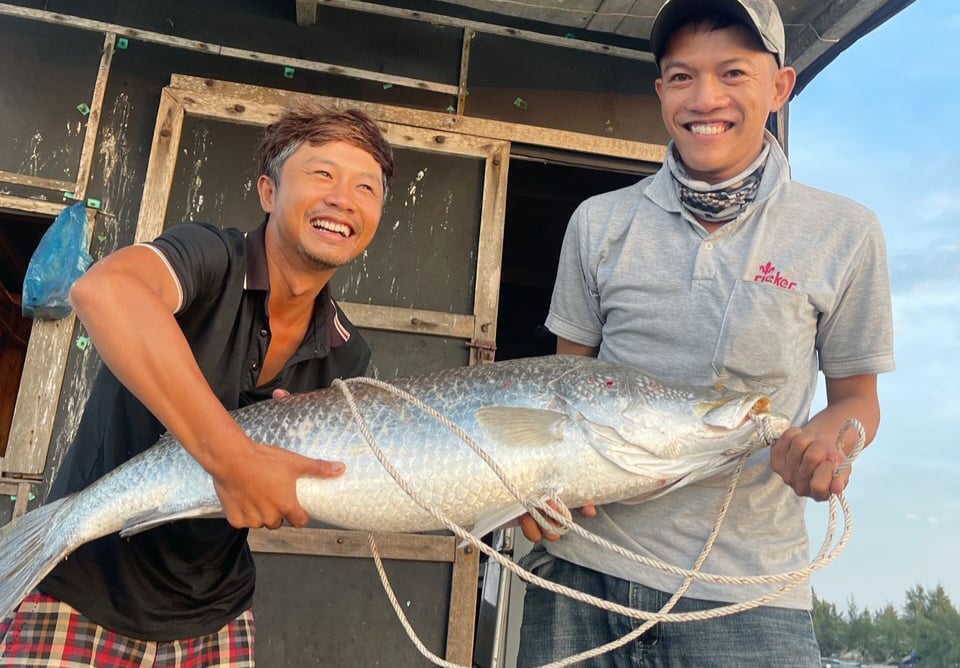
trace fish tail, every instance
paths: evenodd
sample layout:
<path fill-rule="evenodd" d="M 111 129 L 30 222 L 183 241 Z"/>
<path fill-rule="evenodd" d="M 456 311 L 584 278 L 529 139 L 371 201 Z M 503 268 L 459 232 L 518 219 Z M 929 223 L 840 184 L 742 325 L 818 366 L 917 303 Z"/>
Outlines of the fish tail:
<path fill-rule="evenodd" d="M 64 498 L 35 509 L 0 529 L 0 616 L 0 620 L 6 618 L 20 602 L 69 552 L 69 548 L 52 534 L 58 530 L 58 523 L 53 520 L 68 498 Z"/>

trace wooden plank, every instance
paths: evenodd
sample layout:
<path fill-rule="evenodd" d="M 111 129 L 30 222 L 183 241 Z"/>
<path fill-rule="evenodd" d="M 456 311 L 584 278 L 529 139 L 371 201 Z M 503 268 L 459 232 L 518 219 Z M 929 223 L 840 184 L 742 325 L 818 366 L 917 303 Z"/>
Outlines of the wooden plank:
<path fill-rule="evenodd" d="M 359 327 L 383 330 L 467 339 L 474 337 L 474 316 L 416 309 L 337 301 L 352 322 Z"/>
<path fill-rule="evenodd" d="M 494 360 L 504 232 L 505 208 L 510 145 L 504 142 L 486 162 L 480 234 L 478 245 L 474 310 L 476 317 L 473 341 L 476 346 L 472 350 L 471 356 L 474 362 L 490 362 Z"/>
<path fill-rule="evenodd" d="M 56 320 L 35 320 L 32 327 L 11 427 L 6 455 L 0 463 L 0 473 L 22 476 L 42 476 L 53 431 L 53 423 L 57 413 L 67 360 L 72 342 L 76 316 L 72 313 L 66 317 Z M 57 214 L 65 208 L 64 204 L 37 207 L 35 202 L 18 198 L 0 197 L 0 206 L 6 206 L 10 199 L 30 204 L 19 209 L 23 211 L 39 211 Z M 87 208 L 86 212 L 89 223 L 88 234 L 92 237 L 96 210 Z"/>
<path fill-rule="evenodd" d="M 357 68 L 286 56 L 244 50 L 225 46 L 218 48 L 218 55 L 259 62 L 270 63 L 280 66 L 292 66 L 300 69 L 361 80 L 371 81 L 382 84 L 390 84 L 400 87 L 410 88 L 455 96 L 457 92 L 457 87 L 453 85 L 423 80 L 380 72 L 373 72 Z"/>
<path fill-rule="evenodd" d="M 390 83 L 396 86 L 418 89 L 453 95 L 457 95 L 457 87 L 452 85 L 371 71 L 316 61 L 284 57 L 268 53 L 251 51 L 131 28 L 126 26 L 88 19 L 72 15 L 22 7 L 0 2 L 0 14 L 68 26 L 74 28 L 110 33 L 136 40 L 251 61 L 273 63 L 286 66 L 294 66 L 301 69 L 380 83 Z"/>
<path fill-rule="evenodd" d="M 62 202 L 58 202 L 39 200 L 0 194 L 0 209 L 16 212 L 36 213 L 53 216 L 58 215 L 64 208 L 66 204 Z M 65 184 L 71 188 L 73 184 Z"/>
<path fill-rule="evenodd" d="M 260 552 L 367 558 L 372 557 L 367 532 L 331 529 L 281 527 L 275 530 L 259 529 L 250 531 L 248 541 L 253 551 Z M 374 535 L 380 556 L 385 559 L 440 562 L 455 562 L 457 558 L 456 537 L 440 535 L 385 533 Z"/>
<path fill-rule="evenodd" d="M 317 21 L 317 4 L 316 0 L 296 0 L 296 19 L 299 26 L 307 27 L 315 25 Z"/>
<path fill-rule="evenodd" d="M 462 28 L 471 28 L 478 32 L 515 38 L 554 46 L 610 55 L 646 62 L 653 62 L 653 55 L 649 52 L 579 39 L 515 28 L 415 10 L 388 7 L 383 5 L 355 0 L 318 0 L 322 5 L 428 22 L 437 25 L 444 25 Z"/>
<path fill-rule="evenodd" d="M 105 35 L 103 50 L 97 76 L 92 95 L 83 146 L 81 152 L 76 184 L 73 190 L 75 199 L 83 201 L 86 197 L 87 188 L 94 158 L 95 145 L 100 123 L 106 88 L 113 55 L 116 36 L 113 32 Z"/>
<path fill-rule="evenodd" d="M 283 111 L 286 105 L 259 101 L 252 104 L 250 98 L 221 95 L 207 92 L 184 91 L 171 86 L 166 89 L 183 108 L 188 116 L 251 125 L 266 125 L 275 121 Z M 472 156 L 485 159 L 489 155 L 493 145 L 489 139 L 441 129 L 423 128 L 384 120 L 380 120 L 381 131 L 392 145 L 440 153 Z M 332 98 L 323 98 L 317 103 L 327 107 L 348 108 L 359 105 L 342 104 L 335 105 Z M 300 102 L 309 101 L 309 97 L 296 100 Z"/>
<path fill-rule="evenodd" d="M 479 574 L 479 551 L 469 544 L 456 550 L 451 586 L 450 607 L 447 634 L 446 659 L 460 665 L 473 665 L 473 648 L 475 628 L 477 593 L 477 585 Z"/>
<path fill-rule="evenodd" d="M 470 52 L 473 39 L 475 35 L 475 31 L 470 28 L 465 28 L 463 32 L 463 42 L 461 55 L 459 80 L 456 111 L 457 115 L 462 116 L 465 114 L 465 110 L 466 98 L 468 94 L 468 79 Z"/>
<path fill-rule="evenodd" d="M 8 172 L 0 170 L 0 182 L 22 185 L 63 192 L 69 192 L 73 191 L 75 186 L 73 183 L 59 180 Z"/>
<path fill-rule="evenodd" d="M 19 343 L 13 340 L 12 334 L 5 337 L 6 332 L 0 330 L 0 341 L 8 341 L 0 350 L 0 460 L 3 457 L 9 440 L 10 430 L 15 404 L 26 353 L 25 345 L 21 348 Z"/>
<path fill-rule="evenodd" d="M 32 485 L 40 482 L 38 481 L 0 478 L 0 494 L 15 496 L 15 501 L 11 519 L 15 519 L 22 516 L 27 512 L 32 492 Z"/>
<path fill-rule="evenodd" d="M 2 463 L 4 474 L 28 475 L 42 475 L 53 428 L 53 424 L 75 322 L 75 316 L 71 314 L 59 320 L 35 320 L 32 328 L 11 427 L 6 454 Z"/>
<path fill-rule="evenodd" d="M 135 242 L 149 241 L 157 237 L 163 230 L 168 199 L 174 176 L 178 149 L 181 137 L 184 115 L 183 105 L 165 88 L 161 93 L 161 97 L 145 181 L 139 217 L 135 234 Z"/>
<path fill-rule="evenodd" d="M 234 117 L 240 122 L 266 124 L 276 119 L 284 108 L 299 103 L 318 104 L 337 109 L 357 108 L 366 112 L 379 121 L 547 147 L 557 149 L 616 157 L 658 165 L 664 161 L 666 146 L 655 144 L 505 122 L 447 114 L 261 87 L 173 74 L 170 87 L 196 110 L 202 108 L 213 117 Z M 210 111 L 201 101 L 207 95 L 217 95 L 221 103 L 230 107 Z"/>
<path fill-rule="evenodd" d="M 25 481 L 22 481 L 17 485 L 16 498 L 12 514 L 13 518 L 22 517 L 27 511 L 31 493 L 31 484 Z"/>

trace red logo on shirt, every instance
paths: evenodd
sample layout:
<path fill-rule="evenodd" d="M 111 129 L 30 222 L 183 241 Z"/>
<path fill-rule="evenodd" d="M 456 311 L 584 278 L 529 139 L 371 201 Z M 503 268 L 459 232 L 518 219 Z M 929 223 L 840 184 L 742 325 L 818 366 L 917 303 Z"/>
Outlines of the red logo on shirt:
<path fill-rule="evenodd" d="M 783 288 L 788 290 L 792 290 L 796 287 L 797 283 L 788 279 L 780 274 L 780 273 L 770 261 L 759 267 L 760 273 L 754 277 L 754 282 L 771 283 L 778 287 Z"/>

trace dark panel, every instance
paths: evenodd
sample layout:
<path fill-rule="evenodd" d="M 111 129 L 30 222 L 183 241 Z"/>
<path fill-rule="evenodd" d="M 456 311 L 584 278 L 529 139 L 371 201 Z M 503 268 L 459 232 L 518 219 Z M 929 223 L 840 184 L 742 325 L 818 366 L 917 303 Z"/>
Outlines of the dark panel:
<path fill-rule="evenodd" d="M 462 30 L 420 22 L 322 6 L 317 10 L 317 23 L 312 26 L 297 26 L 294 0 L 165 0 L 161 2 L 143 2 L 139 0 L 122 0 L 115 2 L 91 2 L 87 0 L 50 0 L 45 9 L 214 44 L 334 64 L 455 85 L 458 80 Z"/>
<path fill-rule="evenodd" d="M 81 104 L 90 105 L 99 65 L 104 38 L 102 34 L 4 16 L 0 16 L 0 170 L 64 181 L 75 181 L 88 117 L 76 108 Z"/>
<path fill-rule="evenodd" d="M 502 271 L 498 317 L 496 358 L 500 360 L 555 353 L 557 338 L 543 326 L 549 308 L 563 237 L 570 217 L 578 205 L 590 196 L 636 183 L 642 176 L 632 174 L 514 159 L 510 167 L 510 185 L 507 195 Z"/>
<path fill-rule="evenodd" d="M 258 665 L 270 667 L 294 666 L 429 666 L 408 638 L 383 590 L 372 559 L 317 557 L 297 555 L 257 554 L 258 578 L 254 606 L 257 630 L 256 657 Z M 384 566 L 397 598 L 421 640 L 434 653 L 444 656 L 452 564 L 384 560 Z"/>
<path fill-rule="evenodd" d="M 662 125 L 654 84 L 656 70 L 654 64 L 639 61 L 478 33 L 472 44 L 466 110 L 468 115 L 530 125 L 575 131 L 596 135 L 665 144 L 669 139 Z"/>
<path fill-rule="evenodd" d="M 469 361 L 469 349 L 466 341 L 460 339 L 368 329 L 363 329 L 363 335 L 372 349 L 372 359 L 368 375 L 388 381 L 394 378 L 468 365 Z"/>
<path fill-rule="evenodd" d="M 398 171 L 390 190 L 378 232 L 365 254 L 339 271 L 334 278 L 335 293 L 345 300 L 457 313 L 473 313 L 473 308 L 483 182 L 484 163 L 482 159 L 398 148 L 396 154 Z"/>
<path fill-rule="evenodd" d="M 262 127 L 199 118 L 187 116 L 184 121 L 176 167 L 167 210 L 167 225 L 188 221 L 210 222 L 224 228 L 234 227 L 246 231 L 256 228 L 263 220 L 264 214 L 260 206 L 257 188 L 258 175 L 255 154 L 262 132 Z"/>

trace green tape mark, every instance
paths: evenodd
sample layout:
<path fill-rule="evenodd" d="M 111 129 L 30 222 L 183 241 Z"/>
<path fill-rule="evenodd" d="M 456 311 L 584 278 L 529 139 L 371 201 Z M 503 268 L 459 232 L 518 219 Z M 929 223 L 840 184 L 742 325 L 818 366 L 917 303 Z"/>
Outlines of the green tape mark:
<path fill-rule="evenodd" d="M 116 45 L 118 49 L 127 49 L 128 45 L 128 39 L 125 37 L 119 37 L 117 41 L 117 45 Z"/>
<path fill-rule="evenodd" d="M 517 97 L 514 101 L 513 105 L 524 111 L 526 111 L 528 104 L 523 98 Z"/>
<path fill-rule="evenodd" d="M 90 342 L 89 336 L 81 335 L 77 337 L 75 344 L 77 348 L 82 351 L 86 349 L 89 346 Z"/>
<path fill-rule="evenodd" d="M 72 191 L 70 192 L 64 192 L 62 196 L 66 199 L 76 199 L 75 195 Z"/>
<path fill-rule="evenodd" d="M 446 110 L 447 110 L 448 113 L 455 113 L 456 111 L 455 107 L 453 105 L 449 105 Z"/>
<path fill-rule="evenodd" d="M 98 241 L 101 243 L 105 243 L 107 239 L 107 235 L 101 234 L 97 236 Z"/>
<path fill-rule="evenodd" d="M 565 38 L 570 39 L 575 39 L 576 37 L 576 35 L 572 32 L 567 32 L 564 36 Z"/>
<path fill-rule="evenodd" d="M 394 85 L 391 83 L 384 83 L 383 85 L 383 89 L 386 90 L 392 89 Z"/>
<path fill-rule="evenodd" d="M 76 107 L 80 112 L 82 114 L 85 116 L 89 114 L 90 112 L 90 107 L 85 103 L 81 103 L 76 106 Z"/>
<path fill-rule="evenodd" d="M 294 76 L 295 68 L 290 66 L 285 66 L 283 71 L 283 75 L 285 78 L 292 79 Z"/>
<path fill-rule="evenodd" d="M 86 202 L 87 207 L 97 209 L 101 209 L 101 201 L 97 199 L 93 198 L 88 198 Z"/>

